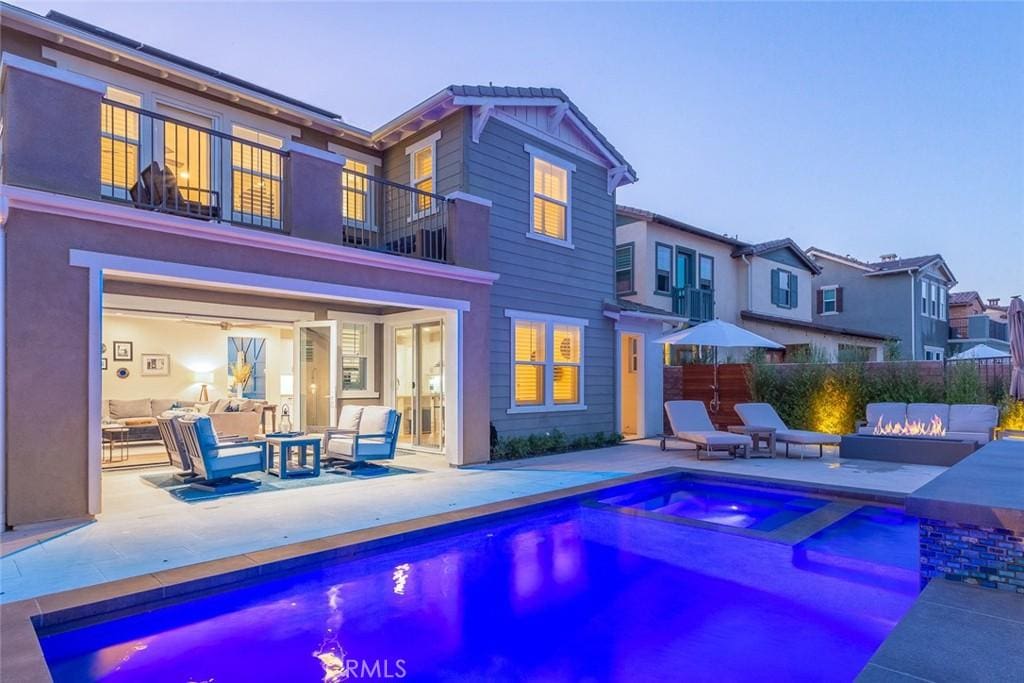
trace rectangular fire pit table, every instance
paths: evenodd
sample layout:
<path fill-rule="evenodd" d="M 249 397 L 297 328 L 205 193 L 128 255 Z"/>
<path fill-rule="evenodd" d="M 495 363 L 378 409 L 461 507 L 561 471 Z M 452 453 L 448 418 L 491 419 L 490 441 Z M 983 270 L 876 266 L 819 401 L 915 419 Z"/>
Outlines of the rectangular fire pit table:
<path fill-rule="evenodd" d="M 317 477 L 320 473 L 321 449 L 322 436 L 318 435 L 280 436 L 267 435 L 266 440 L 268 448 L 267 472 L 278 476 L 282 479 L 297 476 L 308 476 Z M 297 466 L 289 467 L 290 453 L 292 449 L 296 450 Z M 275 469 L 275 449 L 279 460 L 279 465 Z M 307 452 L 309 448 L 313 449 L 311 456 Z M 311 457 L 312 463 L 308 462 Z"/>
<path fill-rule="evenodd" d="M 945 466 L 952 466 L 968 456 L 979 447 L 975 441 L 926 437 L 850 434 L 842 437 L 839 452 L 840 458 L 876 460 L 910 464 L 919 464 Z"/>

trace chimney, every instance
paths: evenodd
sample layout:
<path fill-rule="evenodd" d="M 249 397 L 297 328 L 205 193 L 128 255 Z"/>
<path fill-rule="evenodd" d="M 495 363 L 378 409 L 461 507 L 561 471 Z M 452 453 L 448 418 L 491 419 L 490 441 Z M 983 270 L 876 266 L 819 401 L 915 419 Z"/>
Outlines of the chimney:
<path fill-rule="evenodd" d="M 896 253 L 888 253 L 880 256 L 880 261 L 887 262 L 895 261 L 899 258 Z"/>
<path fill-rule="evenodd" d="M 986 300 L 989 307 L 998 307 L 999 305 L 1000 298 L 990 298 Z"/>

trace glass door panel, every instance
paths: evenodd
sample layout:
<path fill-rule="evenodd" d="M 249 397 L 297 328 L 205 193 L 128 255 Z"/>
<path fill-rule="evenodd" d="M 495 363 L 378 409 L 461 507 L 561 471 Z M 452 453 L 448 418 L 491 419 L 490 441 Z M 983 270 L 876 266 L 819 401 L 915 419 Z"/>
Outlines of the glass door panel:
<path fill-rule="evenodd" d="M 339 368 L 337 348 L 338 344 L 337 321 L 317 321 L 296 324 L 295 367 L 296 425 L 299 430 L 312 432 L 324 427 L 336 425 L 336 409 L 337 379 Z"/>
<path fill-rule="evenodd" d="M 415 363 L 414 326 L 395 329 L 395 407 L 402 416 L 399 443 L 407 445 L 414 445 L 417 428 L 414 404 L 416 386 Z"/>
<path fill-rule="evenodd" d="M 417 405 L 419 421 L 418 445 L 425 447 L 438 449 L 442 448 L 444 439 L 444 400 L 443 328 L 441 321 L 417 325 L 418 363 Z"/>

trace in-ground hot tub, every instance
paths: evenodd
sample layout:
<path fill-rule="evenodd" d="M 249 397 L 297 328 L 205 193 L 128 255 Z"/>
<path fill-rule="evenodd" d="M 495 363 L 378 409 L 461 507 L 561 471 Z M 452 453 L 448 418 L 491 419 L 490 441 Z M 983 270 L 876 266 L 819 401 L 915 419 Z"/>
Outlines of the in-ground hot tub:
<path fill-rule="evenodd" d="M 878 460 L 901 463 L 946 466 L 954 465 L 973 453 L 979 447 L 975 441 L 944 438 L 934 438 L 918 436 L 902 436 L 859 434 L 843 435 L 840 445 L 839 452 L 840 458 Z"/>

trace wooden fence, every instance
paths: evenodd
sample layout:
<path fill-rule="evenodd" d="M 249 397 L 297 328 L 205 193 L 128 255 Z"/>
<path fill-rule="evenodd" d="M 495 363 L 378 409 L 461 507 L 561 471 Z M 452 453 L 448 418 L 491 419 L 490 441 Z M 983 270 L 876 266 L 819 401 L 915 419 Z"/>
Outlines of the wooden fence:
<path fill-rule="evenodd" d="M 723 364 L 719 366 L 719 391 L 720 407 L 718 413 L 711 413 L 710 408 L 713 392 L 714 366 L 709 364 L 692 364 L 677 366 L 665 366 L 664 371 L 664 400 L 700 400 L 707 406 L 713 423 L 721 429 L 742 423 L 733 407 L 738 403 L 752 401 L 748 380 L 749 364 Z M 885 373 L 899 366 L 912 367 L 924 382 L 943 386 L 953 368 L 970 364 L 978 372 L 984 386 L 988 387 L 999 383 L 1008 385 L 1012 367 L 1008 358 L 991 359 L 970 359 L 951 361 L 893 361 L 864 363 L 868 375 Z M 780 363 L 772 366 L 782 372 L 800 367 L 802 364 Z M 668 432 L 667 417 L 664 425 Z"/>

